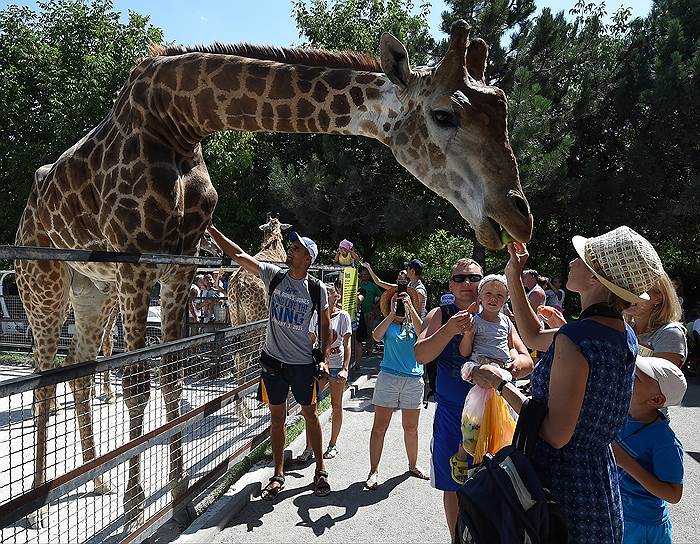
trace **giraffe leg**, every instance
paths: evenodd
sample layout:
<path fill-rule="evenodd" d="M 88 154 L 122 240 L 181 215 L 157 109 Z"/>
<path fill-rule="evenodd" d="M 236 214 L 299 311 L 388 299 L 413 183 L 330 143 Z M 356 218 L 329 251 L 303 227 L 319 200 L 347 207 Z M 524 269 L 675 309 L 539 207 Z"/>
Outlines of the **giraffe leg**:
<path fill-rule="evenodd" d="M 181 336 L 182 326 L 184 322 L 186 303 L 192 279 L 195 273 L 195 269 L 181 267 L 173 270 L 172 274 L 161 279 L 161 309 L 163 337 L 166 342 L 176 340 Z M 177 354 L 165 355 L 162 360 L 161 383 L 161 388 L 166 408 L 166 418 L 168 423 L 180 416 L 180 402 L 182 395 L 184 380 L 184 372 L 181 359 Z M 184 464 L 181 433 L 177 433 L 170 439 L 170 469 L 169 478 L 172 496 L 174 501 L 180 498 L 187 490 L 189 486 L 189 478 L 184 469 Z"/>
<path fill-rule="evenodd" d="M 34 372 L 42 372 L 53 368 L 61 328 L 68 304 L 68 294 L 69 276 L 67 268 L 63 263 L 55 262 L 17 261 L 16 266 L 17 283 L 34 339 Z M 56 385 L 34 389 L 32 410 L 34 418 L 35 434 L 35 447 L 33 489 L 46 482 L 46 460 L 48 445 L 48 437 L 47 428 L 51 407 L 56 405 Z M 26 517 L 30 527 L 37 528 L 45 526 L 49 509 L 45 506 Z"/>
<path fill-rule="evenodd" d="M 97 288 L 89 278 L 76 272 L 73 276 L 71 284 L 70 297 L 75 317 L 75 329 L 66 363 L 72 364 L 96 359 L 102 341 L 103 333 L 109 317 L 111 308 L 116 302 L 111 291 L 106 293 Z M 94 375 L 74 379 L 69 382 L 75 403 L 76 416 L 81 443 L 83 462 L 87 463 L 96 457 L 96 451 L 93 422 L 92 403 L 94 388 Z M 105 475 L 99 475 L 94 480 L 94 493 L 105 494 L 112 492 Z"/>
<path fill-rule="evenodd" d="M 109 317 L 103 333 L 102 344 L 102 352 L 104 357 L 107 358 L 111 356 L 113 351 L 113 331 L 119 310 L 118 301 L 115 293 L 112 301 L 112 307 L 109 311 Z M 103 372 L 102 393 L 105 402 L 113 405 L 116 401 L 116 396 L 111 385 L 109 369 Z"/>
<path fill-rule="evenodd" d="M 119 305 L 122 310 L 124 337 L 126 351 L 132 351 L 145 346 L 146 321 L 151 286 L 155 283 L 155 273 L 129 265 L 122 265 L 117 269 Z M 129 415 L 129 440 L 136 439 L 143 434 L 144 412 L 150 397 L 150 372 L 146 362 L 138 362 L 124 367 L 122 382 L 124 399 Z M 132 532 L 143 524 L 143 513 L 145 497 L 141 479 L 141 456 L 137 455 L 129 459 L 128 480 L 124 496 L 125 532 Z"/>

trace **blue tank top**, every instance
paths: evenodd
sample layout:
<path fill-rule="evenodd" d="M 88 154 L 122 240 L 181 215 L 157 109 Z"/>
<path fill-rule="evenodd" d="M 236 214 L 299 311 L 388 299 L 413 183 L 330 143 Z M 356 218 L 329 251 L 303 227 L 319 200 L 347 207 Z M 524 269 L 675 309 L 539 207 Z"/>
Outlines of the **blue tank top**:
<path fill-rule="evenodd" d="M 462 336 L 456 334 L 450 341 L 436 360 L 436 374 L 435 397 L 436 402 L 440 404 L 448 405 L 461 410 L 468 392 L 471 389 L 472 385 L 461 378 L 461 367 L 468 359 L 460 355 L 459 350 L 459 346 Z M 460 310 L 453 304 L 451 310 L 453 314 Z"/>

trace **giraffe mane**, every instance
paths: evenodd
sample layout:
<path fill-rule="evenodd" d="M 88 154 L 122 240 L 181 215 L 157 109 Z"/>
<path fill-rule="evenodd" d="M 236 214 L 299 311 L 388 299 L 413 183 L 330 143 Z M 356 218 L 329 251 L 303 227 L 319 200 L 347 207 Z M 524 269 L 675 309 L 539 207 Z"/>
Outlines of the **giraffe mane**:
<path fill-rule="evenodd" d="M 366 54 L 348 51 L 332 51 L 308 48 L 294 48 L 257 45 L 246 43 L 227 43 L 215 42 L 210 45 L 195 45 L 189 46 L 172 44 L 166 45 L 152 44 L 149 49 L 149 56 L 175 56 L 190 53 L 202 53 L 230 55 L 282 63 L 356 70 L 383 73 L 379 60 L 372 56 Z"/>

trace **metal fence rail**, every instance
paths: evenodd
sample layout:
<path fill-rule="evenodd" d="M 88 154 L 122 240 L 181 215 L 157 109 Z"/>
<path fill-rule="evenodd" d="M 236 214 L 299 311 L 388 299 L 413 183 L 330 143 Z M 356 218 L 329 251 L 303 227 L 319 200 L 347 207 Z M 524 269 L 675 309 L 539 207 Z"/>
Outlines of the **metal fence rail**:
<path fill-rule="evenodd" d="M 269 428 L 269 414 L 253 398 L 259 374 L 257 359 L 264 337 L 265 321 L 226 329 L 103 359 L 7 380 L 0 382 L 0 505 L 0 537 L 3 542 L 119 542 L 141 541 L 187 504 L 262 438 Z M 93 399 L 93 377 L 102 382 L 104 371 L 109 371 L 117 396 L 115 405 Z"/>

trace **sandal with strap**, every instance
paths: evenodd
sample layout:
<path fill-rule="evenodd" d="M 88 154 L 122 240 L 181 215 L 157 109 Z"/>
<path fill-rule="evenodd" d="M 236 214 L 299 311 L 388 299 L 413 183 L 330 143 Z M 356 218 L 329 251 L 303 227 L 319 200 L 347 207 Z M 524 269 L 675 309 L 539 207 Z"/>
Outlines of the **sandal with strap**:
<path fill-rule="evenodd" d="M 260 496 L 262 500 L 271 501 L 275 500 L 279 494 L 284 488 L 285 482 L 285 476 L 274 476 L 269 479 L 269 482 L 266 486 L 261 492 Z M 278 483 L 278 486 L 273 486 L 273 483 Z"/>
<path fill-rule="evenodd" d="M 330 486 L 328 482 L 328 475 L 327 471 L 323 470 L 317 470 L 314 477 L 314 494 L 319 497 L 324 497 L 330 494 L 331 490 Z"/>
<path fill-rule="evenodd" d="M 323 455 L 324 459 L 332 459 L 337 456 L 338 452 L 336 446 L 331 446 L 329 445 L 326 451 Z"/>
<path fill-rule="evenodd" d="M 464 461 L 457 459 L 455 454 L 450 458 L 451 474 L 452 479 L 457 483 L 464 484 L 468 478 L 469 465 L 468 461 L 464 460 Z"/>
<path fill-rule="evenodd" d="M 422 468 L 416 465 L 416 466 L 411 467 L 410 466 L 408 471 L 411 476 L 424 480 L 430 480 L 430 476 L 425 473 Z"/>
<path fill-rule="evenodd" d="M 312 449 L 306 449 L 292 461 L 296 464 L 303 464 L 308 462 L 314 460 L 314 453 Z"/>

